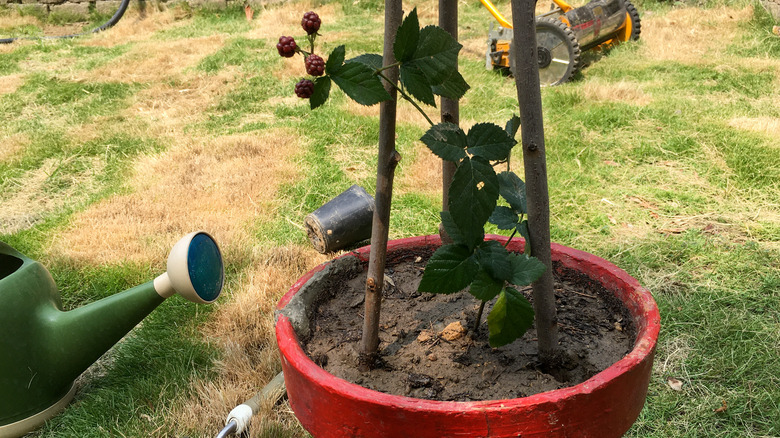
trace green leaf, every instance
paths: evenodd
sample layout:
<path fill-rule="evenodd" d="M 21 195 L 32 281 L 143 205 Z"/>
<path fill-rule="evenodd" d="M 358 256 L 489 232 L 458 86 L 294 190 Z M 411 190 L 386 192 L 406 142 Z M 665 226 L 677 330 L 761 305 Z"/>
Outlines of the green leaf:
<path fill-rule="evenodd" d="M 528 226 L 528 220 L 524 220 L 516 226 L 519 234 L 524 238 L 525 242 L 525 248 L 524 253 L 529 256 L 531 255 L 530 232 Z"/>
<path fill-rule="evenodd" d="M 455 100 L 460 99 L 470 87 L 461 74 L 457 71 L 453 71 L 451 76 L 442 83 L 431 87 L 433 93 L 437 95 L 446 97 Z"/>
<path fill-rule="evenodd" d="M 350 62 L 345 64 L 335 72 L 330 73 L 331 79 L 352 99 L 356 102 L 362 105 L 373 105 L 380 102 L 391 99 L 391 97 L 384 88 L 380 80 L 369 67 L 362 63 L 358 62 Z"/>
<path fill-rule="evenodd" d="M 456 224 L 463 234 L 465 240 L 474 246 L 483 239 L 485 224 L 495 208 L 498 197 L 498 179 L 490 163 L 479 157 L 464 158 L 456 170 L 448 192 L 449 202 L 449 209 Z"/>
<path fill-rule="evenodd" d="M 427 79 L 419 69 L 411 65 L 402 64 L 400 71 L 400 80 L 406 90 L 415 98 L 421 102 L 434 107 L 436 106 L 435 102 L 435 98 L 430 85 Z"/>
<path fill-rule="evenodd" d="M 518 214 L 524 214 L 527 212 L 526 207 L 526 196 L 525 183 L 514 173 L 510 171 L 506 171 L 498 174 L 498 178 L 500 186 L 500 194 Z"/>
<path fill-rule="evenodd" d="M 466 246 L 469 246 L 465 241 L 462 234 L 455 223 L 449 211 L 441 211 L 440 215 L 444 229 L 448 236 L 456 243 L 462 244 Z M 474 249 L 471 246 L 470 249 Z"/>
<path fill-rule="evenodd" d="M 356 62 L 364 64 L 370 68 L 375 71 L 381 69 L 383 65 L 383 60 L 381 55 L 375 54 L 363 54 L 358 56 L 347 61 L 348 62 Z"/>
<path fill-rule="evenodd" d="M 479 270 L 479 266 L 474 259 L 472 251 L 463 245 L 455 244 L 441 246 L 428 261 L 418 288 L 419 291 L 446 294 L 453 293 L 461 290 L 470 284 Z"/>
<path fill-rule="evenodd" d="M 397 30 L 393 48 L 393 52 L 395 57 L 398 62 L 403 62 L 411 60 L 417 47 L 420 36 L 420 27 L 416 9 L 415 7 L 407 16 Z"/>
<path fill-rule="evenodd" d="M 475 253 L 476 259 L 482 269 L 495 279 L 504 281 L 512 279 L 513 269 L 510 260 L 510 253 L 498 241 L 492 240 L 488 240 L 479 244 Z"/>
<path fill-rule="evenodd" d="M 506 122 L 505 130 L 510 137 L 514 139 L 516 136 L 517 132 L 521 125 L 521 119 L 517 115 L 513 115 L 511 119 Z"/>
<path fill-rule="evenodd" d="M 508 287 L 501 291 L 500 295 L 488 317 L 489 337 L 489 343 L 491 347 L 496 348 L 510 343 L 522 336 L 533 325 L 534 312 L 531 304 L 520 292 L 510 287 Z"/>
<path fill-rule="evenodd" d="M 495 225 L 502 230 L 513 230 L 518 226 L 519 216 L 511 208 L 503 206 L 497 206 L 490 217 L 489 222 Z"/>
<path fill-rule="evenodd" d="M 331 75 L 341 69 L 342 65 L 344 64 L 345 54 L 345 47 L 346 46 L 342 45 L 337 47 L 333 50 L 329 56 L 325 66 L 325 70 L 328 75 Z"/>
<path fill-rule="evenodd" d="M 420 30 L 417 47 L 411 59 L 405 61 L 413 64 L 420 69 L 432 85 L 440 85 L 453 74 L 451 73 L 457 70 L 457 61 L 458 53 L 462 47 L 448 32 L 436 26 L 427 26 Z"/>
<path fill-rule="evenodd" d="M 544 274 L 546 267 L 542 262 L 537 259 L 524 254 L 511 254 L 510 259 L 512 275 L 508 281 L 513 284 L 519 286 L 525 286 L 530 284 L 537 280 Z"/>
<path fill-rule="evenodd" d="M 480 123 L 473 126 L 469 131 L 467 135 L 468 153 L 477 156 L 490 160 L 504 160 L 508 157 L 510 152 L 516 141 L 508 135 L 506 131 L 497 125 L 490 123 Z"/>
<path fill-rule="evenodd" d="M 328 99 L 331 86 L 331 79 L 327 76 L 323 76 L 315 79 L 314 84 L 314 92 L 310 98 L 310 106 L 312 110 L 324 104 Z"/>
<path fill-rule="evenodd" d="M 484 270 L 480 269 L 470 286 L 469 291 L 473 296 L 482 301 L 487 301 L 492 299 L 501 292 L 504 285 L 504 281 L 494 279 L 493 277 Z"/>
<path fill-rule="evenodd" d="M 456 125 L 448 122 L 444 122 L 433 126 L 421 137 L 421 141 L 436 155 L 441 158 L 448 161 L 457 162 L 467 157 L 465 150 L 466 144 L 466 134 Z"/>

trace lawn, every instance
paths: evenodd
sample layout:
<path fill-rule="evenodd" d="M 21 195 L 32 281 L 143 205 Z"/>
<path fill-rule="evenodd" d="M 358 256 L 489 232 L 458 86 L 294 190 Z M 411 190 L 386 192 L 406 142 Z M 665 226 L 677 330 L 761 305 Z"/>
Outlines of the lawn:
<path fill-rule="evenodd" d="M 177 297 L 167 301 L 79 379 L 75 402 L 33 436 L 81 437 L 214 436 L 234 406 L 249 398 L 280 370 L 273 332 L 273 307 L 297 277 L 328 258 L 312 250 L 302 229 L 303 217 L 354 183 L 373 193 L 378 121 L 376 107 L 361 107 L 335 91 L 325 106 L 313 112 L 292 91 L 303 72 L 301 58 L 281 59 L 274 47 L 280 35 L 300 36 L 300 16 L 312 8 L 322 16 L 323 53 L 346 43 L 349 57 L 367 51 L 381 53 L 381 3 L 376 0 L 338 0 L 293 2 L 256 8 L 254 20 L 247 21 L 242 10 L 196 11 L 183 7 L 133 9 L 111 31 L 78 39 L 17 42 L 0 46 L 0 239 L 49 267 L 69 309 L 148 281 L 164 271 L 169 248 L 185 233 L 202 228 L 216 236 L 226 260 L 226 288 L 215 306 L 193 305 Z M 771 34 L 772 19 L 756 4 L 747 0 L 667 3 L 644 0 L 636 3 L 642 17 L 641 41 L 587 56 L 590 63 L 571 83 L 543 90 L 553 240 L 604 257 L 628 271 L 654 294 L 662 314 L 662 330 L 645 408 L 627 437 L 780 437 L 780 119 L 780 38 Z M 403 158 L 398 170 L 391 223 L 393 238 L 436 233 L 440 200 L 439 163 L 418 140 L 427 126 L 409 104 L 400 104 L 397 146 Z M 461 102 L 461 122 L 467 126 L 486 120 L 502 123 L 518 111 L 513 79 L 484 69 L 484 46 L 491 17 L 477 1 L 460 4 L 461 70 L 472 87 Z M 306 437 L 285 402 L 254 418 L 252 437 Z M 71 32 L 71 28 L 0 8 L 0 37 Z M 436 1 L 416 3 L 422 24 L 436 23 Z M 668 377 L 683 382 L 680 391 L 670 388 Z M 508 0 L 496 4 L 508 14 Z"/>

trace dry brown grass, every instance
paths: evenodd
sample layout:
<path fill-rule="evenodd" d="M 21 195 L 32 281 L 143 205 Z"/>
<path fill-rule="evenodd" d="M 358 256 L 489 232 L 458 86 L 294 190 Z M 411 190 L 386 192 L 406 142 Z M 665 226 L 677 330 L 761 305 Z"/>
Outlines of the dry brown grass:
<path fill-rule="evenodd" d="M 40 22 L 37 18 L 28 15 L 24 16 L 15 11 L 11 11 L 10 13 L 0 16 L 0 28 L 8 28 L 24 26 L 29 25 L 36 26 L 40 26 Z"/>
<path fill-rule="evenodd" d="M 589 101 L 604 102 L 618 102 L 640 106 L 644 106 L 652 102 L 652 98 L 643 92 L 639 83 L 623 80 L 617 82 L 601 80 L 597 78 L 592 78 L 582 88 L 585 98 Z"/>
<path fill-rule="evenodd" d="M 0 162 L 11 160 L 31 142 L 25 134 L 16 134 L 7 136 L 4 135 L 2 142 L 0 142 Z"/>
<path fill-rule="evenodd" d="M 95 192 L 97 185 L 96 176 L 101 174 L 105 164 L 98 158 L 90 158 L 85 171 L 77 174 L 69 175 L 66 187 L 55 191 L 47 190 L 47 185 L 57 173 L 58 167 L 68 163 L 55 159 L 48 159 L 38 168 L 27 172 L 20 178 L 14 181 L 10 188 L 0 194 L 0 234 L 11 233 L 31 227 L 48 214 L 59 210 L 68 205 L 76 205 L 87 200 L 90 195 Z M 65 161 L 79 158 L 74 156 Z"/>
<path fill-rule="evenodd" d="M 642 49 L 649 59 L 675 61 L 688 63 L 707 61 L 708 57 L 723 53 L 737 33 L 739 24 L 748 20 L 753 14 L 752 5 L 741 9 L 736 9 L 732 7 L 722 7 L 705 10 L 692 6 L 672 10 L 662 16 L 656 15 L 642 17 L 642 32 L 641 39 L 643 43 Z"/>
<path fill-rule="evenodd" d="M 223 353 L 221 360 L 217 364 L 218 378 L 207 381 L 200 381 L 193 383 L 197 393 L 167 417 L 177 419 L 173 429 L 185 433 L 184 425 L 198 425 L 200 431 L 219 431 L 223 425 L 226 415 L 234 407 L 246 401 L 253 396 L 280 371 L 278 354 L 275 344 L 273 312 L 276 303 L 292 284 L 294 280 L 316 265 L 324 261 L 326 257 L 317 253 L 309 246 L 285 246 L 256 251 L 250 256 L 251 264 L 227 289 L 230 295 L 229 299 L 221 301 L 213 319 L 203 327 L 204 337 L 217 341 Z M 252 421 L 251 436 L 258 436 L 267 422 L 281 422 L 290 427 L 298 424 L 288 408 L 267 406 Z"/>
<path fill-rule="evenodd" d="M 185 70 L 197 64 L 201 59 L 212 54 L 223 47 L 225 39 L 223 35 L 214 35 L 195 39 L 167 41 L 150 41 L 137 43 L 131 51 L 113 60 L 104 66 L 86 73 L 83 80 L 113 81 L 131 83 L 163 83 L 169 80 L 175 80 L 180 78 Z"/>
<path fill-rule="evenodd" d="M 263 38 L 267 38 L 275 40 L 281 35 L 293 35 L 299 33 L 302 13 L 316 8 L 317 12 L 322 19 L 326 20 L 330 17 L 343 16 L 340 5 L 334 4 L 322 4 L 315 7 L 313 1 L 304 1 L 302 2 L 292 2 L 263 8 L 257 11 L 253 23 L 252 30 L 248 33 L 247 37 L 252 39 Z"/>
<path fill-rule="evenodd" d="M 150 35 L 160 30 L 173 28 L 186 23 L 177 9 L 167 9 L 163 11 L 149 5 L 142 14 L 137 7 L 130 7 L 121 20 L 108 32 L 104 32 L 94 35 L 83 43 L 87 46 L 112 47 L 130 42 L 144 41 L 148 39 Z"/>
<path fill-rule="evenodd" d="M 729 120 L 729 125 L 736 128 L 762 133 L 770 136 L 776 139 L 780 139 L 780 119 L 767 117 L 750 118 L 744 117 Z M 780 147 L 780 141 L 774 143 L 774 146 Z"/>
<path fill-rule="evenodd" d="M 139 160 L 129 184 L 134 193 L 110 198 L 75 216 L 70 227 L 57 236 L 50 251 L 83 263 L 98 264 L 128 261 L 145 263 L 165 259 L 172 244 L 184 234 L 197 229 L 208 230 L 226 248 L 245 245 L 248 238 L 247 229 L 252 222 L 273 214 L 275 190 L 280 183 L 294 177 L 298 170 L 292 161 L 299 149 L 294 136 L 284 130 L 276 129 L 254 136 L 242 135 L 222 137 L 215 139 L 183 139 L 162 155 L 148 156 Z"/>
<path fill-rule="evenodd" d="M 425 145 L 420 142 L 416 142 L 414 152 L 412 156 L 404 157 L 400 165 L 405 167 L 398 180 L 396 189 L 399 194 L 403 194 L 411 192 L 420 193 L 432 197 L 441 197 L 442 189 L 442 178 L 441 174 L 442 160 L 432 153 Z"/>

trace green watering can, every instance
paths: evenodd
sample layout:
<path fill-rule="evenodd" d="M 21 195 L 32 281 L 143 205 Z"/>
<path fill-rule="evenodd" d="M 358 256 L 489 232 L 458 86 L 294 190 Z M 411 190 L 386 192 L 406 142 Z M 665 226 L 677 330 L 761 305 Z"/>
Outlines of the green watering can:
<path fill-rule="evenodd" d="M 75 394 L 74 380 L 164 300 L 176 293 L 195 303 L 212 303 L 220 294 L 224 281 L 224 267 L 220 251 L 214 239 L 207 233 L 199 231 L 188 234 L 174 245 L 167 262 L 167 271 L 152 281 L 73 310 L 63 312 L 61 297 L 50 273 L 38 262 L 23 255 L 0 241 L 0 371 L 0 438 L 18 437 L 39 426 L 62 410 Z"/>

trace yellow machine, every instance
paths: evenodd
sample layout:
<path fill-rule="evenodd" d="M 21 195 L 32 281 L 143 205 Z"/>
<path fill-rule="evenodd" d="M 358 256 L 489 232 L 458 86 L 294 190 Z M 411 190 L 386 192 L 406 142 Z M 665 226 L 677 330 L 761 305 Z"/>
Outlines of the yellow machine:
<path fill-rule="evenodd" d="M 581 52 L 592 49 L 603 49 L 619 42 L 639 39 L 641 27 L 639 13 L 630 0 L 593 0 L 581 7 L 575 8 L 562 0 L 553 0 L 554 4 L 551 10 L 536 17 L 536 34 L 540 81 L 541 85 L 557 85 L 569 81 L 579 69 Z M 505 68 L 514 69 L 511 46 L 513 33 L 511 24 L 501 14 L 489 0 L 480 0 L 499 24 L 496 28 L 491 24 L 486 55 L 486 69 Z"/>

